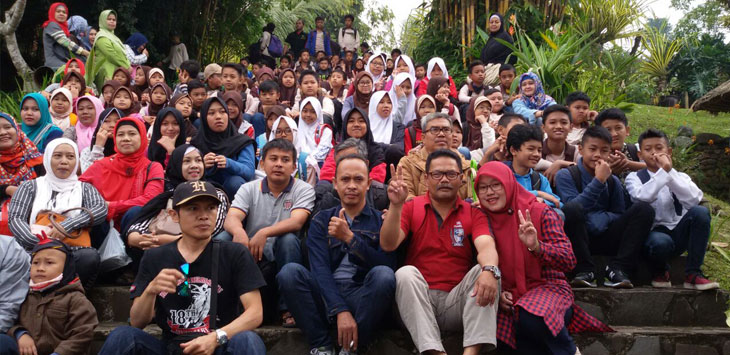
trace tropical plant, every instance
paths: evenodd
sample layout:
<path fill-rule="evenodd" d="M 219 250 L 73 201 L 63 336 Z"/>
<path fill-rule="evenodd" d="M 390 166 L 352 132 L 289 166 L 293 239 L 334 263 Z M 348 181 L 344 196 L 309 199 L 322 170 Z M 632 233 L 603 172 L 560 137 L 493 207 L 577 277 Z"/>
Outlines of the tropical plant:
<path fill-rule="evenodd" d="M 580 35 L 591 34 L 590 38 L 600 45 L 619 39 L 633 37 L 638 33 L 631 30 L 632 25 L 636 25 L 646 9 L 647 0 L 579 0 L 566 8 L 566 15 L 570 17 L 570 23 Z"/>
<path fill-rule="evenodd" d="M 724 43 L 722 34 L 711 35 L 703 32 L 697 39 L 687 40 L 682 48 L 669 65 L 670 77 L 677 78 L 679 91 L 688 91 L 691 101 L 700 97 L 723 82 L 730 79 L 730 57 L 726 54 L 730 53 L 730 44 Z"/>
<path fill-rule="evenodd" d="M 345 14 L 355 1 L 351 0 L 334 1 L 328 0 L 273 0 L 267 12 L 271 21 L 276 25 L 275 34 L 283 40 L 290 32 L 294 30 L 296 21 L 300 19 L 304 20 L 305 26 L 313 30 L 316 17 L 328 14 Z"/>
<path fill-rule="evenodd" d="M 564 29 L 557 23 L 552 31 L 543 32 L 539 34 L 545 43 L 539 46 L 528 36 L 520 30 L 514 44 L 498 39 L 499 42 L 513 50 L 512 54 L 518 58 L 517 68 L 519 72 L 531 71 L 537 74 L 540 78 L 546 91 L 558 101 L 562 101 L 566 95 L 574 90 L 574 75 L 576 71 L 584 61 L 585 55 L 595 40 L 588 40 L 592 33 L 580 34 L 569 27 Z"/>
<path fill-rule="evenodd" d="M 684 43 L 680 38 L 670 39 L 668 34 L 663 31 L 663 28 L 658 29 L 650 26 L 645 26 L 644 32 L 642 36 L 642 44 L 645 49 L 645 53 L 640 67 L 642 71 L 654 79 L 656 83 L 656 94 L 661 95 L 666 93 L 669 74 L 669 67 L 670 63 L 674 57 L 681 49 Z"/>

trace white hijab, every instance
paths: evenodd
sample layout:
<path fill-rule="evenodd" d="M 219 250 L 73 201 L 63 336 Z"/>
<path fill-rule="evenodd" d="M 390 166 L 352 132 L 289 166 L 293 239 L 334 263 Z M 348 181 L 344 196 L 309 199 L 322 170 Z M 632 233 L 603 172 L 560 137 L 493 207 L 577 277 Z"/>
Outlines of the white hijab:
<path fill-rule="evenodd" d="M 392 85 L 389 93 L 392 98 L 397 98 L 396 90 L 396 86 L 401 85 L 404 81 L 409 80 L 412 86 L 411 94 L 407 96 L 407 101 L 404 115 L 402 124 L 405 126 L 416 118 L 415 107 L 416 103 L 415 88 L 415 76 L 411 75 L 407 73 L 399 73 L 395 78 Z M 397 101 L 394 104 L 394 110 L 399 109 Z"/>
<path fill-rule="evenodd" d="M 393 119 L 393 111 L 397 109 L 397 103 L 395 100 L 395 94 L 391 92 L 381 91 L 377 91 L 372 96 L 369 105 L 369 114 L 368 112 L 370 127 L 375 142 L 387 144 L 391 144 L 391 140 L 393 131 L 394 120 Z M 386 94 L 388 94 L 390 99 L 393 104 L 393 107 L 389 116 L 384 118 L 377 113 L 377 106 Z"/>
<path fill-rule="evenodd" d="M 315 111 L 317 116 L 316 121 L 311 124 L 307 124 L 304 119 L 300 116 L 298 127 L 298 142 L 297 147 L 299 152 L 312 153 L 316 150 L 318 144 L 316 142 L 315 136 L 318 128 L 324 123 L 323 118 L 321 105 L 317 98 L 313 97 L 308 97 L 300 103 L 300 113 L 307 104 L 311 104 Z"/>
<path fill-rule="evenodd" d="M 409 56 L 405 55 L 402 55 L 398 56 L 394 64 L 394 67 L 397 68 L 399 62 L 401 61 L 405 61 L 405 62 L 409 68 L 409 73 L 414 79 L 415 77 L 415 68 L 413 64 L 412 60 Z"/>
<path fill-rule="evenodd" d="M 275 133 L 281 121 L 283 120 L 288 124 L 290 129 L 292 130 L 293 144 L 299 151 L 298 138 L 298 128 L 297 124 L 293 119 L 288 116 L 282 115 L 277 118 L 274 122 L 269 136 L 267 141 L 273 141 L 276 137 Z"/>
<path fill-rule="evenodd" d="M 428 79 L 430 80 L 431 78 L 431 73 L 434 68 L 434 67 L 437 63 L 439 67 L 443 72 L 443 77 L 448 79 L 449 77 L 448 71 L 444 61 L 443 59 L 438 57 L 435 57 L 430 60 L 429 60 L 426 74 Z"/>
<path fill-rule="evenodd" d="M 53 124 L 60 128 L 61 130 L 65 130 L 71 126 L 70 121 L 70 115 L 73 109 L 73 102 L 72 93 L 66 87 L 61 87 L 55 90 L 54 90 L 49 101 L 50 103 L 49 111 L 50 111 Z M 67 99 L 69 103 L 69 107 L 67 111 L 61 113 L 57 113 L 53 111 L 52 99 L 58 95 L 63 95 Z"/>
<path fill-rule="evenodd" d="M 384 54 L 380 52 L 378 52 L 370 56 L 366 65 L 365 70 L 366 72 L 370 73 L 373 77 L 374 83 L 373 81 L 373 86 L 375 86 L 375 83 L 379 80 L 385 75 L 386 69 L 386 59 Z M 383 70 L 380 75 L 377 75 L 377 76 L 370 71 L 370 65 L 373 60 L 379 57 L 383 62 Z"/>
<path fill-rule="evenodd" d="M 78 179 L 77 173 L 79 165 L 79 154 L 77 145 L 71 140 L 67 138 L 57 138 L 48 143 L 43 159 L 44 167 L 46 171 L 46 175 L 35 179 L 36 185 L 35 197 L 33 201 L 29 223 L 35 223 L 38 213 L 43 210 L 49 210 L 59 213 L 72 208 L 82 207 L 83 188 L 81 183 Z M 67 144 L 73 147 L 76 158 L 76 163 L 69 177 L 65 179 L 61 179 L 55 176 L 51 166 L 52 157 L 57 147 L 63 144 Z M 69 214 L 74 215 L 79 213 L 79 211 L 74 211 Z M 55 198 L 52 194 L 56 192 Z"/>

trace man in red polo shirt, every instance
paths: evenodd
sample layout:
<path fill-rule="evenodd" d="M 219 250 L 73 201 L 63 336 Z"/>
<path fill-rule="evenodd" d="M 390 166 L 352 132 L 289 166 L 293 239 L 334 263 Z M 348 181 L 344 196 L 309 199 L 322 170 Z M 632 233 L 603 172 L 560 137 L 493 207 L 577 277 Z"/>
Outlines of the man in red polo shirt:
<path fill-rule="evenodd" d="M 392 178 L 388 190 L 390 206 L 386 217 L 381 228 L 380 243 L 383 250 L 392 251 L 408 238 L 406 264 L 396 272 L 396 300 L 400 314 L 419 352 L 431 354 L 446 354 L 441 339 L 441 332 L 463 331 L 464 354 L 478 354 L 485 343 L 490 349 L 496 347 L 496 335 L 497 299 L 500 274 L 496 249 L 485 214 L 459 198 L 458 192 L 462 182 L 461 157 L 449 150 L 437 150 L 429 155 L 426 162 L 428 192 L 405 203 L 408 193 L 400 167 L 396 171 L 391 167 Z M 476 250 L 478 264 L 474 264 L 473 246 Z"/>

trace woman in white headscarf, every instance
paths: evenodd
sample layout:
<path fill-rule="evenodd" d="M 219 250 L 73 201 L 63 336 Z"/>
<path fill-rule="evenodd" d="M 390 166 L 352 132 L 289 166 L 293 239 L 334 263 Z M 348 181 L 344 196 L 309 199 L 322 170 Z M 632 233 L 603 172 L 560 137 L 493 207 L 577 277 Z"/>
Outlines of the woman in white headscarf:
<path fill-rule="evenodd" d="M 386 54 L 378 52 L 370 57 L 365 67 L 365 71 L 369 73 L 373 76 L 374 82 L 374 86 L 376 91 L 384 89 L 385 83 L 388 77 L 386 74 Z"/>
<path fill-rule="evenodd" d="M 392 97 L 397 97 L 397 102 L 398 106 L 394 113 L 395 115 L 394 119 L 406 126 L 416 118 L 415 107 L 416 101 L 417 99 L 415 93 L 415 76 L 405 72 L 401 72 L 395 76 L 392 87 L 388 90 Z"/>
<path fill-rule="evenodd" d="M 67 237 L 82 229 L 105 223 L 107 214 L 106 203 L 96 188 L 90 184 L 79 181 L 77 174 L 79 166 L 79 155 L 76 143 L 66 138 L 58 138 L 48 143 L 43 160 L 46 175 L 21 184 L 11 200 L 8 210 L 9 227 L 15 238 L 25 249 L 30 250 L 39 242 L 38 234 L 45 235 L 50 238 L 60 240 L 73 247 L 79 275 L 84 286 L 89 288 L 95 279 L 99 261 L 98 252 L 91 245 L 100 245 L 107 233 L 95 233 L 93 228 L 90 233 L 90 239 L 83 240 L 83 236 L 76 239 Z M 59 222 L 60 228 L 49 226 L 41 227 L 35 223 L 42 210 L 65 214 L 66 219 Z"/>
<path fill-rule="evenodd" d="M 458 103 L 458 94 L 453 78 L 450 77 L 445 63 L 443 59 L 438 57 L 434 57 L 428 62 L 426 74 L 426 78 L 423 79 L 417 90 L 416 95 L 419 97 L 426 93 L 427 89 L 428 83 L 433 77 L 443 77 L 448 79 L 449 83 L 449 97 L 453 98 Z"/>

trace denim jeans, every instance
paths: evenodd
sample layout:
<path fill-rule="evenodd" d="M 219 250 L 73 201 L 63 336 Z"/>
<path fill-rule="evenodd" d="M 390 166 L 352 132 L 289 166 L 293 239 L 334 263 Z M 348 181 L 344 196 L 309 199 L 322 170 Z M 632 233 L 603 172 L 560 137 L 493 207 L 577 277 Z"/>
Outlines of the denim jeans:
<path fill-rule="evenodd" d="M 317 281 L 312 278 L 312 273 L 301 264 L 288 264 L 278 273 L 277 277 L 280 293 L 286 302 L 299 327 L 307 337 L 311 347 L 331 347 L 333 343 L 330 333 L 330 320 Z M 339 290 L 345 301 L 357 324 L 359 342 L 358 347 L 366 346 L 372 339 L 378 324 L 388 312 L 393 300 L 395 291 L 395 275 L 393 270 L 386 266 L 376 266 L 369 271 L 362 283 L 348 282 L 338 282 Z"/>
<path fill-rule="evenodd" d="M 3 333 L 0 333 L 0 355 L 15 355 L 19 354 L 18 344 L 14 338 Z"/>
<path fill-rule="evenodd" d="M 252 115 L 244 113 L 243 118 L 254 126 L 255 137 L 266 133 L 266 120 L 263 113 L 257 112 Z M 263 147 L 258 147 L 261 148 Z"/>
<path fill-rule="evenodd" d="M 688 254 L 685 272 L 689 274 L 700 274 L 710 233 L 710 227 L 711 217 L 708 209 L 703 206 L 695 206 L 687 212 L 673 230 L 660 226 L 653 228 L 644 244 L 644 252 L 652 262 L 652 270 L 656 275 L 669 270 L 668 261 L 672 258 L 680 255 L 686 250 Z"/>
<path fill-rule="evenodd" d="M 137 355 L 135 354 L 144 355 L 167 355 L 167 347 L 166 343 L 147 333 L 140 329 L 128 326 L 122 326 L 113 330 L 108 337 L 99 353 L 102 355 Z M 246 331 L 237 334 L 230 338 L 227 345 L 218 347 L 214 354 L 218 355 L 227 354 L 255 355 L 262 354 L 266 354 L 266 349 L 264 344 L 260 337 L 255 333 L 251 331 Z"/>
<path fill-rule="evenodd" d="M 576 346 L 567 329 L 567 324 L 569 324 L 572 317 L 572 308 L 568 309 L 564 317 L 565 325 L 561 331 L 554 337 L 545 323 L 544 318 L 532 314 L 521 308 L 519 310 L 519 321 L 516 326 L 516 331 L 517 354 L 552 354 L 573 355 L 576 351 Z"/>

